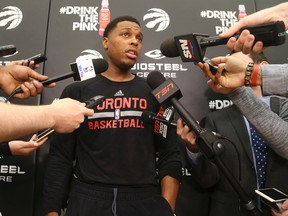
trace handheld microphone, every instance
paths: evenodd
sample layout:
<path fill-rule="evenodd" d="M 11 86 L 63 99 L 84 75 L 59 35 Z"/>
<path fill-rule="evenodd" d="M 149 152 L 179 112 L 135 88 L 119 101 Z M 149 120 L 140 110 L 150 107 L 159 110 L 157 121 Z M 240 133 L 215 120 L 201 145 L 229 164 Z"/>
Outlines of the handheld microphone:
<path fill-rule="evenodd" d="M 166 125 L 170 125 L 176 127 L 177 125 L 178 124 L 174 121 L 168 122 L 170 121 L 168 121 L 164 118 L 157 116 L 156 113 L 149 111 L 143 111 L 141 117 L 141 118 L 145 123 L 149 123 L 152 124 L 157 120 L 166 124 Z"/>
<path fill-rule="evenodd" d="M 15 45 L 11 44 L 12 45 L 8 45 L 0 46 L 0 57 L 1 57 L 14 54 L 16 52 L 16 48 Z"/>
<path fill-rule="evenodd" d="M 77 63 L 71 63 L 70 65 L 72 72 L 70 72 L 56 76 L 47 80 L 40 82 L 45 86 L 46 86 L 54 82 L 56 82 L 72 77 L 74 78 L 74 81 L 78 81 L 88 79 L 88 78 L 84 76 L 89 73 L 89 78 L 92 78 L 96 76 L 96 74 L 100 74 L 108 69 L 108 64 L 106 60 L 104 59 L 92 59 L 93 66 L 89 66 L 85 65 L 84 70 L 80 63 L 76 64 Z M 10 94 L 6 100 L 7 103 L 11 97 L 12 98 L 15 94 L 23 92 L 20 86 L 18 86 L 18 87 L 14 89 L 14 91 Z M 81 74 L 79 72 L 78 67 L 82 67 Z"/>
<path fill-rule="evenodd" d="M 82 67 L 81 62 L 77 63 L 71 63 L 70 65 L 72 72 L 70 72 L 56 76 L 47 80 L 40 82 L 45 86 L 46 86 L 54 82 L 60 81 L 68 78 L 73 77 L 74 79 L 74 81 L 82 81 L 86 79 L 88 79 L 85 77 L 85 73 L 92 72 L 90 71 L 94 72 L 94 75 L 88 78 L 91 78 L 92 78 L 108 69 L 108 64 L 106 60 L 104 59 L 92 59 L 93 66 L 91 65 L 85 65 L 81 72 L 77 69 L 79 68 L 83 68 L 83 65 Z"/>
<path fill-rule="evenodd" d="M 105 96 L 99 95 L 100 96 L 95 96 L 90 99 L 86 101 L 85 102 L 86 105 L 84 106 L 91 109 L 96 107 L 96 106 L 100 104 L 105 100 Z M 53 131 L 54 133 L 54 129 L 50 128 L 49 128 L 45 130 L 37 136 L 37 138 L 36 142 L 38 142 L 42 140 L 52 133 Z"/>
<path fill-rule="evenodd" d="M 161 103 L 170 103 L 175 109 L 181 117 L 185 123 L 189 126 L 190 129 L 194 130 L 196 134 L 201 134 L 199 133 L 203 130 L 202 129 L 197 122 L 192 116 L 179 101 L 179 100 L 182 96 L 182 94 L 180 90 L 176 84 L 174 83 L 172 79 L 170 79 L 166 80 L 162 74 L 158 71 L 153 71 L 148 74 L 147 78 L 147 82 L 149 86 L 153 89 L 152 93 L 161 105 Z"/>
<path fill-rule="evenodd" d="M 160 49 L 163 55 L 167 57 L 176 57 L 181 56 L 182 62 L 202 62 L 207 47 L 209 47 L 226 44 L 230 38 L 222 38 L 215 36 L 210 37 L 206 34 L 202 34 L 194 33 L 196 34 L 191 34 L 176 36 L 174 38 L 170 38 L 166 40 L 161 44 Z M 277 21 L 277 22 L 265 24 L 260 26 L 249 27 L 245 27 L 240 30 L 240 33 L 232 36 L 238 38 L 240 34 L 244 29 L 248 29 L 255 37 L 255 42 L 262 41 L 264 46 L 276 46 L 285 43 L 286 37 L 285 25 L 283 21 Z"/>

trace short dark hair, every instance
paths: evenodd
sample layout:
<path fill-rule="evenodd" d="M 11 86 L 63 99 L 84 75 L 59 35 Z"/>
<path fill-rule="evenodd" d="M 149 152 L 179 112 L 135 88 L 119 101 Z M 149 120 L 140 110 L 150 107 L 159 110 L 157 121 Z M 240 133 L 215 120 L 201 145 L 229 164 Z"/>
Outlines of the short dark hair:
<path fill-rule="evenodd" d="M 110 21 L 110 22 L 106 27 L 104 32 L 103 37 L 107 37 L 112 30 L 116 27 L 119 22 L 128 21 L 133 22 L 137 24 L 141 27 L 139 22 L 136 18 L 129 16 L 122 16 L 118 17 Z"/>

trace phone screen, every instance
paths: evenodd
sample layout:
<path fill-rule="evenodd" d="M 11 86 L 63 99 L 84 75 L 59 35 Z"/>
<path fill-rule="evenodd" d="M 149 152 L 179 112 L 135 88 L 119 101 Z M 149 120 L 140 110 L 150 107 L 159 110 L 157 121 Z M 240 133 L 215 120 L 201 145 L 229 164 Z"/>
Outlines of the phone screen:
<path fill-rule="evenodd" d="M 274 199 L 275 200 L 287 199 L 288 198 L 286 194 L 284 194 L 281 192 L 277 190 L 272 188 L 267 188 L 269 189 L 262 189 L 258 190 L 260 191 L 264 194 Z"/>

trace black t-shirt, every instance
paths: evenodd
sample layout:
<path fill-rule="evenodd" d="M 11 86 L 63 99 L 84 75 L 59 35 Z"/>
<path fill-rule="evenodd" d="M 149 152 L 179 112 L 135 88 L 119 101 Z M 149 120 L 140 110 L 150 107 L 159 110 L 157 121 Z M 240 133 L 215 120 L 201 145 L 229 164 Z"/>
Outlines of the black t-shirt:
<path fill-rule="evenodd" d="M 176 142 L 177 138 L 175 127 L 168 131 L 167 139 L 154 134 L 154 125 L 145 123 L 141 119 L 142 111 L 146 110 L 157 113 L 160 107 L 145 79 L 136 76 L 133 80 L 125 82 L 114 82 L 100 75 L 96 77 L 82 82 L 73 83 L 66 87 L 62 93 L 61 98 L 69 97 L 84 102 L 95 96 L 101 95 L 106 97 L 105 101 L 96 107 L 94 115 L 86 119 L 79 129 L 70 134 L 59 134 L 55 133 L 50 140 L 50 153 L 48 159 L 46 174 L 44 184 L 44 209 L 48 211 L 55 210 L 59 210 L 65 196 L 65 192 L 68 188 L 72 173 L 78 177 L 81 181 L 111 185 L 122 186 L 144 187 L 148 185 L 158 185 L 158 180 L 168 175 L 180 180 L 182 166 L 180 152 Z M 156 152 L 159 152 L 159 157 L 156 162 Z"/>

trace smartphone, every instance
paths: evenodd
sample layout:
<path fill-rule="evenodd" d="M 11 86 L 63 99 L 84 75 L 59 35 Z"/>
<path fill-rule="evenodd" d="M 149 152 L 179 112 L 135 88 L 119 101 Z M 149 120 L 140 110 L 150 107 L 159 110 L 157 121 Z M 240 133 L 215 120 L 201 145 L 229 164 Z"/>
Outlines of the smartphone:
<path fill-rule="evenodd" d="M 47 129 L 43 131 L 43 132 L 38 135 L 37 136 L 37 140 L 36 141 L 38 142 L 42 140 L 52 133 L 53 131 L 54 133 L 54 129 L 50 128 Z"/>
<path fill-rule="evenodd" d="M 275 188 L 263 188 L 265 189 L 261 189 L 255 190 L 256 194 L 260 196 L 261 197 L 261 201 L 265 204 L 279 212 L 282 212 L 281 205 L 287 198 L 288 200 L 288 195 Z"/>
<path fill-rule="evenodd" d="M 202 63 L 207 63 L 209 66 L 209 68 L 212 74 L 215 75 L 218 70 L 218 65 L 213 62 L 208 58 L 204 56 L 203 59 Z"/>
<path fill-rule="evenodd" d="M 34 61 L 35 64 L 38 64 L 43 62 L 47 60 L 47 57 L 43 54 L 38 54 L 36 55 L 31 57 L 26 60 L 28 60 L 28 64 L 32 61 Z"/>

